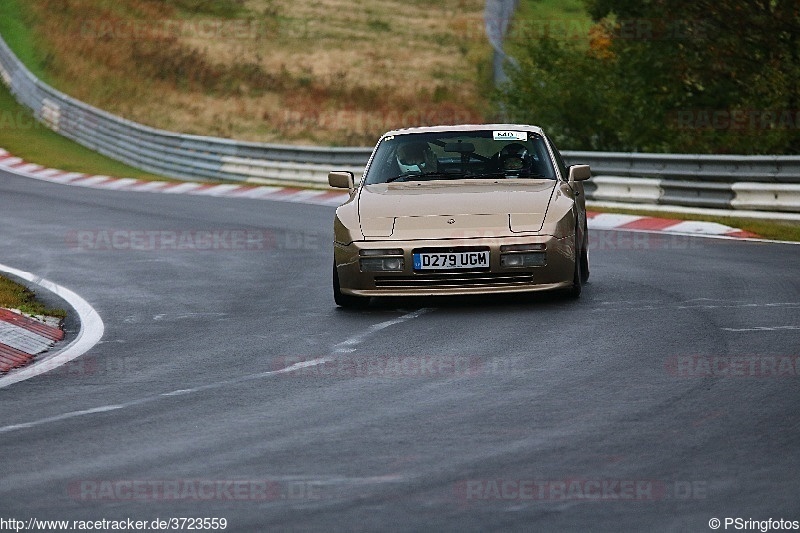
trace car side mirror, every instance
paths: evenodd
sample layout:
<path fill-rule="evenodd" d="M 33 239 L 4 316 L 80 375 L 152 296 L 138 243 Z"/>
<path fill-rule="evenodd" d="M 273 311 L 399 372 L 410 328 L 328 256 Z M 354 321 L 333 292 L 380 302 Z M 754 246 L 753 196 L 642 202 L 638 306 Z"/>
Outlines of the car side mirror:
<path fill-rule="evenodd" d="M 568 182 L 582 181 L 591 178 L 591 171 L 589 165 L 572 165 L 569 167 L 569 175 Z"/>
<path fill-rule="evenodd" d="M 331 171 L 328 175 L 328 182 L 331 187 L 336 188 L 348 189 L 350 190 L 354 189 L 354 176 L 352 172 L 344 171 Z"/>

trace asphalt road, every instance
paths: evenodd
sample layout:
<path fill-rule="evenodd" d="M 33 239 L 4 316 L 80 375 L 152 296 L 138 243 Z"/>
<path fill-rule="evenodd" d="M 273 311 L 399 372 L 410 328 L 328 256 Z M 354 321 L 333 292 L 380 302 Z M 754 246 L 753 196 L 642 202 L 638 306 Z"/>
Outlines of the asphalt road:
<path fill-rule="evenodd" d="M 336 309 L 330 289 L 332 207 L 251 200 L 89 190 L 0 175 L 0 262 L 50 279 L 80 294 L 97 309 L 107 328 L 101 342 L 77 363 L 0 390 L 0 518 L 81 520 L 227 518 L 228 530 L 345 531 L 535 531 L 709 531 L 710 518 L 800 520 L 800 424 L 799 419 L 800 269 L 797 246 L 609 232 L 592 232 L 592 276 L 579 302 L 553 296 L 385 301 L 359 312 Z M 170 235 L 197 249 L 207 245 L 204 231 L 217 235 L 209 250 L 176 250 Z M 144 248 L 131 251 L 131 238 Z"/>

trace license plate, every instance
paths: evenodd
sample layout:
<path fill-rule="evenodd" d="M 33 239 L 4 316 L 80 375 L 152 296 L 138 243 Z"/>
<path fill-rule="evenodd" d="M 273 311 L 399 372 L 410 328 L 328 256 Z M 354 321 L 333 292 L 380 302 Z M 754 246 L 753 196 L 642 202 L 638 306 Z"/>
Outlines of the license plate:
<path fill-rule="evenodd" d="M 467 252 L 431 253 L 432 252 L 417 253 L 413 254 L 414 270 L 420 270 L 445 269 L 468 269 L 489 268 L 489 251 L 473 251 Z"/>

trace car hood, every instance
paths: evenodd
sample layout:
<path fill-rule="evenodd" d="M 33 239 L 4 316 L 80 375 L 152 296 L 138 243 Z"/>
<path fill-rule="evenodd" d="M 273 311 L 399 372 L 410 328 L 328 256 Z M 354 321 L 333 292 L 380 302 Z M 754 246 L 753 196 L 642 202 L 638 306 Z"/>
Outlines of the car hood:
<path fill-rule="evenodd" d="M 552 180 L 502 179 L 498 180 L 459 180 L 365 185 L 361 190 L 358 201 L 361 230 L 365 237 L 400 240 L 510 236 L 525 232 L 536 232 L 540 230 L 557 181 Z"/>

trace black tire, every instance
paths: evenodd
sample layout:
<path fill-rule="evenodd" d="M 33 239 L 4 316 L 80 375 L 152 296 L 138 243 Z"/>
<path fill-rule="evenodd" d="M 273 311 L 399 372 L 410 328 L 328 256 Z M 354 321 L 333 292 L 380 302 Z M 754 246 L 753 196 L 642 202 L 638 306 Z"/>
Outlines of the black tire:
<path fill-rule="evenodd" d="M 581 252 L 581 269 L 582 279 L 581 277 L 582 284 L 586 284 L 589 278 L 590 272 L 589 266 L 588 249 L 588 236 L 585 240 L 584 246 Z"/>
<path fill-rule="evenodd" d="M 577 238 L 576 243 L 575 264 L 572 287 L 567 291 L 570 298 L 579 298 L 581 294 L 583 282 L 585 276 L 583 273 L 583 257 L 584 253 L 577 246 Z"/>
<path fill-rule="evenodd" d="M 369 303 L 369 298 L 354 296 L 350 295 L 346 295 L 341 292 L 338 274 L 335 263 L 333 264 L 333 294 L 336 305 L 345 308 L 365 308 Z"/>

